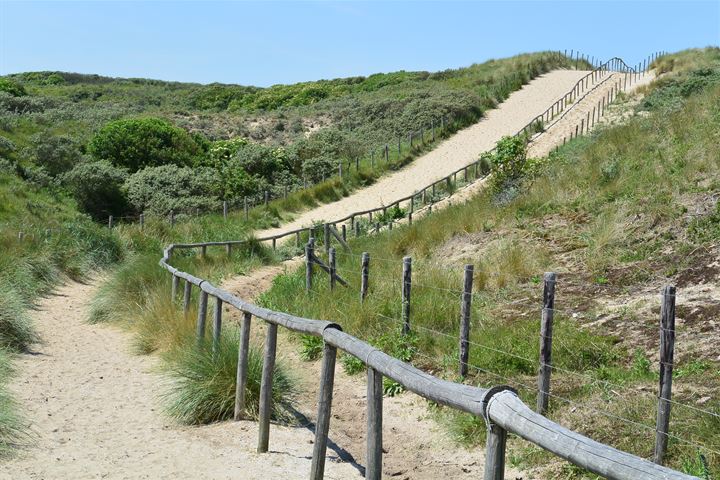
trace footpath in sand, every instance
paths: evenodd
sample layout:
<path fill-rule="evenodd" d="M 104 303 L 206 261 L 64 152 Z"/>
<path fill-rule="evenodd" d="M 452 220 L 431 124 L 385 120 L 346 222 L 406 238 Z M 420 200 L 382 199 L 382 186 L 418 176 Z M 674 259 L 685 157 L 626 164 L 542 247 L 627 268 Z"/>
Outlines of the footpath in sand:
<path fill-rule="evenodd" d="M 162 413 L 159 395 L 163 390 L 162 379 L 157 371 L 157 358 L 133 355 L 130 335 L 111 326 L 87 324 L 89 302 L 95 291 L 95 284 L 70 283 L 42 301 L 33 315 L 43 342 L 33 354 L 21 355 L 17 362 L 19 374 L 11 385 L 29 422 L 35 439 L 13 459 L 0 465 L 0 479 L 223 479 L 308 478 L 313 435 L 308 428 L 271 426 L 270 454 L 256 455 L 257 427 L 254 422 L 228 422 L 202 427 L 177 426 Z M 276 231 L 295 228 L 317 219 L 327 219 L 391 202 L 475 160 L 479 153 L 491 148 L 501 136 L 513 134 L 568 91 L 585 72 L 575 71 L 556 71 L 538 78 L 512 96 L 496 110 L 487 112 L 486 118 L 449 139 L 407 167 L 346 198 L 305 213 Z M 403 479 L 462 478 L 481 475 L 483 465 L 483 449 L 464 450 L 452 444 L 429 416 L 423 401 L 410 393 L 386 400 L 384 474 Z M 349 378 L 338 367 L 331 438 L 337 447 L 329 449 L 325 478 L 350 479 L 363 477 L 365 422 L 364 418 L 365 388 L 363 379 Z M 254 299 L 284 267 L 264 267 L 248 276 L 232 279 L 227 287 L 248 300 Z M 318 364 L 303 364 L 301 382 L 305 387 L 297 408 L 311 420 L 314 416 Z M 298 361 L 295 347 L 289 345 L 282 354 L 291 365 Z M 507 472 L 508 478 L 528 478 L 522 474 Z M 461 191 L 459 195 L 469 194 L 475 186 Z"/>
<path fill-rule="evenodd" d="M 556 70 L 538 77 L 513 94 L 495 109 L 486 112 L 484 117 L 477 123 L 458 132 L 442 142 L 434 149 L 418 158 L 401 170 L 384 176 L 372 185 L 357 191 L 351 195 L 338 201 L 324 205 L 303 213 L 291 221 L 279 227 L 257 232 L 258 236 L 273 235 L 312 224 L 314 221 L 329 220 L 355 212 L 390 204 L 396 199 L 409 195 L 448 174 L 477 160 L 480 154 L 493 148 L 498 140 L 507 135 L 513 135 L 568 92 L 589 71 Z"/>

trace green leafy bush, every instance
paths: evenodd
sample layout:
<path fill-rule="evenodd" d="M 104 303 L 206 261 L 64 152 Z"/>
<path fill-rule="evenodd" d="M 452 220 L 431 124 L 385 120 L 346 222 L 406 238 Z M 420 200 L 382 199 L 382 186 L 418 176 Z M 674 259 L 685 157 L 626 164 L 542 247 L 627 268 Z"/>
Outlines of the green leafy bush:
<path fill-rule="evenodd" d="M 17 97 L 21 96 L 25 96 L 27 93 L 24 87 L 20 84 L 8 78 L 0 78 L 0 91 L 9 93 L 11 95 Z"/>
<path fill-rule="evenodd" d="M 219 202 L 217 194 L 219 181 L 217 174 L 213 169 L 201 167 L 196 168 L 182 167 L 174 165 L 165 165 L 156 167 L 149 167 L 135 173 L 128 178 L 124 185 L 128 201 L 136 211 L 141 211 L 164 215 L 173 210 L 177 212 L 189 212 L 199 209 L 205 211 L 218 208 Z"/>
<path fill-rule="evenodd" d="M 168 121 L 157 118 L 143 118 L 137 119 L 117 120 L 106 125 L 93 137 L 88 146 L 89 153 L 99 160 L 106 160 L 117 166 L 127 168 L 131 173 L 148 166 L 159 166 L 168 164 L 183 165 L 192 165 L 202 152 L 200 147 L 186 131 L 173 125 Z"/>
<path fill-rule="evenodd" d="M 110 215 L 120 216 L 128 210 L 128 205 L 122 187 L 127 177 L 127 173 L 124 169 L 116 167 L 105 161 L 80 163 L 71 170 L 61 176 L 61 181 L 72 194 L 81 210 L 99 221 L 105 219 Z"/>
<path fill-rule="evenodd" d="M 496 192 L 500 192 L 507 188 L 516 184 L 526 172 L 528 164 L 527 157 L 527 139 L 522 136 L 512 137 L 506 136 L 497 142 L 495 153 L 482 155 L 485 160 L 489 160 L 492 166 L 492 187 Z"/>
<path fill-rule="evenodd" d="M 79 146 L 75 140 L 71 137 L 66 135 L 53 135 L 46 132 L 33 135 L 31 138 L 32 146 L 32 155 L 36 164 L 43 167 L 49 175 L 54 176 L 70 170 L 80 161 L 82 157 Z"/>

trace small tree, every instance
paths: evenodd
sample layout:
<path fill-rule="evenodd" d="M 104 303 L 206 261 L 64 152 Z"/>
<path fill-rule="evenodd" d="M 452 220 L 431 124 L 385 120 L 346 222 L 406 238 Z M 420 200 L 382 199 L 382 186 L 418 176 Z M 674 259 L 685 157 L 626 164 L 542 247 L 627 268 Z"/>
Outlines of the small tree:
<path fill-rule="evenodd" d="M 510 137 L 506 136 L 496 143 L 496 154 L 483 156 L 483 159 L 490 160 L 492 167 L 492 184 L 495 191 L 501 191 L 519 181 L 526 171 L 527 163 L 527 139 L 523 136 Z"/>

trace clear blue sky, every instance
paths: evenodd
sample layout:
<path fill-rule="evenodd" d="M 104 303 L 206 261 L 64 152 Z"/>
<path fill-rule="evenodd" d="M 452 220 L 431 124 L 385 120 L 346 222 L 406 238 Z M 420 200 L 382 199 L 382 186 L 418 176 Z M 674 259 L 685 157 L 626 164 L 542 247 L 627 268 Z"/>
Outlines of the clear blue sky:
<path fill-rule="evenodd" d="M 575 2 L 267 2 L 11 2 L 0 0 L 0 74 L 42 70 L 55 70 L 206 83 L 217 82 L 264 85 L 402 70 L 437 70 L 452 68 L 523 52 L 550 49 L 576 49 L 598 57 L 622 56 L 632 65 L 652 51 L 680 49 L 720 44 L 720 0 L 703 1 Z"/>

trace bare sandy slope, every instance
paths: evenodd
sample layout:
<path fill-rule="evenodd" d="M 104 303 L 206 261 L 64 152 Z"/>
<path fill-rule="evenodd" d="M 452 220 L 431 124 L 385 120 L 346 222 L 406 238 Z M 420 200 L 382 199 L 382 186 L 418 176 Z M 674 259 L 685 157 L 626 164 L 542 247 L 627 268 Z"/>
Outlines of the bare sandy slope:
<path fill-rule="evenodd" d="M 495 109 L 488 111 L 481 121 L 457 133 L 426 154 L 416 159 L 405 168 L 382 178 L 376 183 L 336 202 L 324 205 L 304 213 L 280 227 L 257 232 L 258 236 L 272 235 L 308 225 L 315 221 L 338 218 L 354 212 L 389 204 L 420 189 L 477 159 L 481 153 L 491 149 L 502 136 L 514 134 L 569 91 L 579 79 L 586 75 L 587 71 L 558 70 L 538 77 L 513 94 Z"/>
<path fill-rule="evenodd" d="M 230 422 L 199 428 L 184 427 L 172 424 L 162 413 L 158 393 L 162 391 L 162 379 L 156 372 L 157 358 L 130 354 L 130 336 L 107 325 L 87 325 L 88 304 L 96 286 L 70 283 L 42 301 L 34 315 L 39 332 L 44 342 L 35 353 L 21 356 L 17 363 L 19 374 L 12 386 L 26 414 L 35 437 L 34 443 L 20 451 L 20 457 L 0 466 L 0 479 L 231 479 L 308 478 L 313 435 L 308 429 L 272 426 L 271 454 L 259 455 L 254 452 L 257 439 L 257 425 L 253 422 Z M 336 463 L 337 454 L 328 451 L 327 478 L 342 479 L 362 478 L 357 468 L 350 463 Z"/>

